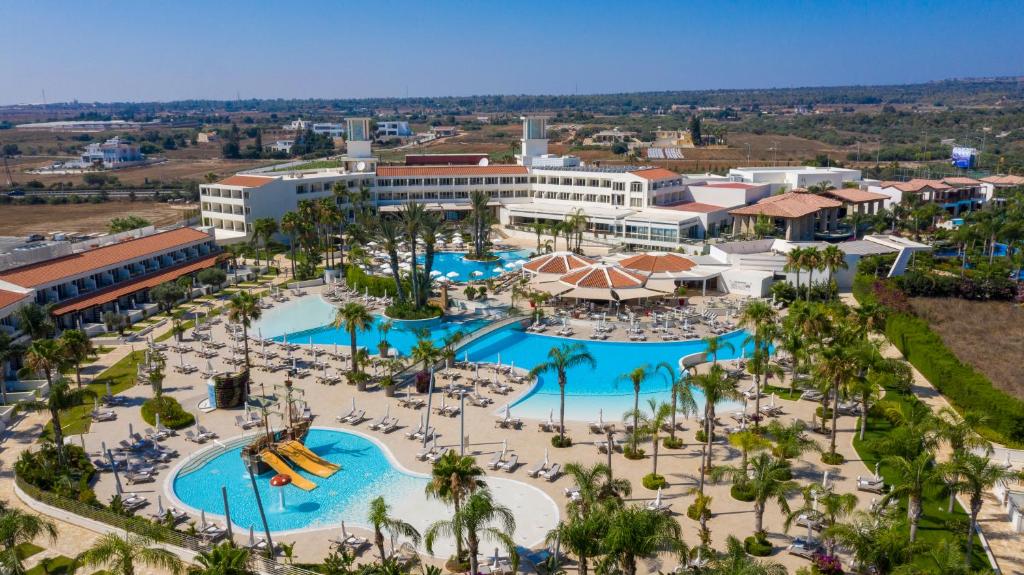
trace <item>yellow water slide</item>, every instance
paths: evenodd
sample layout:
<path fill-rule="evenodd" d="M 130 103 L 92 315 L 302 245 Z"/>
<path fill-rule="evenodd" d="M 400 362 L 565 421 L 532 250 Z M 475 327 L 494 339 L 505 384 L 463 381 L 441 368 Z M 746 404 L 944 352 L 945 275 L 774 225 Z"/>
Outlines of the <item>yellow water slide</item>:
<path fill-rule="evenodd" d="M 291 477 L 291 484 L 303 490 L 309 491 L 318 487 L 315 483 L 304 477 L 294 470 L 284 461 L 272 452 L 268 450 L 264 450 L 260 455 L 261 459 L 274 470 L 279 473 Z"/>
<path fill-rule="evenodd" d="M 292 463 L 310 473 L 324 478 L 329 477 L 339 470 L 340 466 L 324 459 L 317 455 L 298 441 L 290 440 L 276 445 L 276 451 L 291 461 Z"/>

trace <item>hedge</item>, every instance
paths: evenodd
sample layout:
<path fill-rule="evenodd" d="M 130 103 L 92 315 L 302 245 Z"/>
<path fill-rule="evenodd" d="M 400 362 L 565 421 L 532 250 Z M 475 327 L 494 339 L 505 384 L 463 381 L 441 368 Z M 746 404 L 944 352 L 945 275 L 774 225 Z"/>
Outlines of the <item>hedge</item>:
<path fill-rule="evenodd" d="M 356 266 L 350 265 L 346 272 L 346 282 L 349 287 L 361 291 L 368 291 L 369 295 L 376 297 L 395 296 L 397 291 L 394 278 L 389 276 L 376 276 L 367 274 Z M 409 285 L 404 285 L 407 290 Z"/>
<path fill-rule="evenodd" d="M 150 425 L 156 425 L 156 413 L 160 414 L 161 424 L 171 429 L 180 429 L 194 425 L 195 421 L 194 416 L 183 409 L 179 403 L 172 397 L 166 396 L 162 396 L 158 399 L 154 398 L 145 401 L 141 409 L 141 413 L 144 421 Z"/>
<path fill-rule="evenodd" d="M 904 311 L 890 310 L 886 319 L 886 336 L 903 354 L 912 365 L 961 412 L 983 413 L 987 419 L 987 424 L 976 431 L 991 441 L 1014 447 L 1024 445 L 1024 403 L 994 387 L 987 377 L 961 362 L 946 346 L 939 335 L 932 331 L 926 321 Z M 859 302 L 891 303 L 892 298 L 883 293 L 894 284 L 859 273 L 853 283 L 853 293 Z"/>

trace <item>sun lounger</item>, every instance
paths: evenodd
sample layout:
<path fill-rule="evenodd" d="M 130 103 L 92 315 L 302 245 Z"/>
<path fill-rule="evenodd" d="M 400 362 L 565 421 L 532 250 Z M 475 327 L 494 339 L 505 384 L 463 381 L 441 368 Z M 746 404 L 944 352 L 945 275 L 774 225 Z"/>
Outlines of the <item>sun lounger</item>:
<path fill-rule="evenodd" d="M 518 464 L 518 455 L 514 453 L 511 457 L 500 465 L 500 468 L 505 471 L 511 473 L 517 468 Z"/>
<path fill-rule="evenodd" d="M 127 493 L 123 498 L 122 496 L 121 504 L 124 509 L 128 511 L 134 511 L 144 506 L 148 503 L 147 499 L 135 493 Z"/>
<path fill-rule="evenodd" d="M 353 426 L 357 425 L 361 423 L 367 419 L 365 415 L 365 410 L 359 410 L 353 415 L 348 419 L 347 423 Z"/>
<path fill-rule="evenodd" d="M 388 424 L 380 429 L 381 432 L 386 434 L 394 431 L 399 427 L 399 423 L 398 418 L 392 418 Z"/>
<path fill-rule="evenodd" d="M 124 474 L 127 483 L 131 484 L 135 484 L 149 482 L 154 481 L 155 479 L 152 473 L 146 472 L 139 473 L 133 472 L 128 472 Z"/>
<path fill-rule="evenodd" d="M 426 460 L 429 457 L 434 454 L 437 450 L 436 446 L 432 445 L 428 447 L 419 451 L 416 455 L 416 459 L 422 461 Z"/>
<path fill-rule="evenodd" d="M 546 471 L 542 475 L 543 478 L 549 482 L 553 482 L 559 477 L 561 473 L 560 466 L 558 463 L 555 463 Z"/>
<path fill-rule="evenodd" d="M 100 422 L 111 421 L 116 420 L 117 414 L 112 410 L 106 410 L 102 411 L 98 410 L 93 410 L 91 413 L 91 417 L 93 421 Z"/>
<path fill-rule="evenodd" d="M 800 399 L 810 401 L 816 402 L 820 402 L 824 396 L 822 392 L 815 390 L 806 390 L 801 394 Z"/>
<path fill-rule="evenodd" d="M 815 554 L 819 547 L 818 543 L 816 540 L 798 536 L 793 538 L 792 543 L 787 548 L 789 553 L 797 556 L 810 559 Z"/>
<path fill-rule="evenodd" d="M 205 443 L 206 439 L 201 436 L 197 436 L 192 430 L 187 430 L 185 433 L 185 437 L 186 441 L 192 442 L 198 444 Z"/>
<path fill-rule="evenodd" d="M 247 430 L 255 426 L 255 423 L 250 420 L 246 420 L 241 416 L 235 416 L 235 425 L 245 430 Z"/>
<path fill-rule="evenodd" d="M 381 428 L 387 424 L 390 418 L 386 415 L 379 418 L 379 419 L 371 423 L 368 427 L 372 430 L 377 430 Z"/>
<path fill-rule="evenodd" d="M 541 460 L 533 467 L 528 470 L 527 473 L 530 477 L 537 477 L 546 470 L 545 461 Z"/>
<path fill-rule="evenodd" d="M 356 408 L 352 408 L 347 414 L 336 416 L 336 421 L 340 423 L 344 423 L 348 421 L 356 412 Z"/>
<path fill-rule="evenodd" d="M 416 429 L 412 429 L 406 432 L 405 435 L 406 438 L 411 440 L 416 438 L 417 434 L 421 433 L 423 429 L 422 422 Z"/>
<path fill-rule="evenodd" d="M 885 487 L 884 480 L 873 478 L 875 477 L 865 477 L 857 476 L 857 490 L 872 493 L 882 493 Z"/>
<path fill-rule="evenodd" d="M 420 440 L 424 439 L 428 440 L 432 439 L 435 433 L 435 427 L 428 427 L 427 429 L 418 433 L 414 435 L 413 439 Z"/>
<path fill-rule="evenodd" d="M 152 440 L 162 440 L 168 438 L 169 434 L 162 430 L 154 430 L 151 428 L 146 428 L 144 431 L 146 438 Z"/>
<path fill-rule="evenodd" d="M 197 437 L 204 438 L 207 440 L 216 438 L 217 434 L 209 430 L 203 426 L 199 424 L 198 429 L 199 433 Z"/>
<path fill-rule="evenodd" d="M 502 458 L 502 452 L 501 451 L 495 453 L 491 460 L 487 464 L 488 468 L 494 470 L 499 468 L 503 461 Z"/>
<path fill-rule="evenodd" d="M 664 502 L 659 503 L 655 500 L 651 500 L 646 506 L 648 510 L 660 512 L 665 513 L 669 513 L 673 504 Z"/>

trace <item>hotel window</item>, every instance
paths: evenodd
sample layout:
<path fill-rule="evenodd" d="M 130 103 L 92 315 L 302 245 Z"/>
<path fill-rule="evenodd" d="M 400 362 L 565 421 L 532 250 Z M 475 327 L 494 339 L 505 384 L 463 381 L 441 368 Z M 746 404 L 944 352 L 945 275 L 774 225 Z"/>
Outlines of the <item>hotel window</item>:
<path fill-rule="evenodd" d="M 607 188 L 611 187 L 612 183 L 611 180 L 601 180 L 600 185 L 600 187 Z"/>
<path fill-rule="evenodd" d="M 633 192 L 639 192 L 643 191 L 642 188 L 642 184 L 639 182 L 631 182 L 630 185 L 630 191 Z"/>
<path fill-rule="evenodd" d="M 393 186 L 400 187 L 405 186 L 407 185 L 406 180 L 407 179 L 403 179 L 399 178 L 401 179 L 395 179 L 393 182 Z"/>
<path fill-rule="evenodd" d="M 538 183 L 541 178 L 539 178 L 535 176 L 531 176 L 530 178 L 529 176 L 529 182 L 532 183 Z M 518 183 L 518 179 L 517 177 L 517 181 Z"/>
<path fill-rule="evenodd" d="M 625 186 L 624 182 L 614 182 L 613 185 L 613 190 L 616 191 L 625 191 Z"/>
<path fill-rule="evenodd" d="M 596 195 L 594 194 L 586 194 L 584 198 L 584 201 L 589 202 L 595 202 L 596 200 Z"/>
<path fill-rule="evenodd" d="M 515 195 L 515 197 L 523 197 L 521 198 L 529 197 L 529 191 L 527 190 L 516 190 Z"/>
<path fill-rule="evenodd" d="M 479 185 L 483 184 L 483 178 L 477 178 L 469 178 L 469 184 L 472 185 Z"/>
<path fill-rule="evenodd" d="M 437 180 L 439 184 L 439 185 L 448 186 L 452 185 L 453 181 L 452 178 L 441 178 Z"/>
<path fill-rule="evenodd" d="M 383 179 L 378 181 L 379 186 L 390 186 L 391 184 L 389 179 Z"/>
<path fill-rule="evenodd" d="M 416 179 L 410 179 L 409 181 L 409 185 L 414 186 L 418 186 L 423 185 L 423 180 L 418 178 L 414 178 Z"/>
<path fill-rule="evenodd" d="M 428 178 L 423 180 L 423 185 L 437 185 L 438 183 L 438 179 L 436 178 Z"/>
<path fill-rule="evenodd" d="M 514 180 L 516 184 L 524 184 L 528 183 L 528 178 L 524 176 L 515 177 L 515 179 Z"/>
<path fill-rule="evenodd" d="M 575 186 L 585 186 L 586 184 L 586 180 L 581 178 L 577 179 L 574 179 L 573 184 Z"/>
<path fill-rule="evenodd" d="M 485 178 L 485 184 L 490 185 L 494 185 L 498 184 L 498 178 L 494 177 L 487 177 L 489 178 Z"/>
<path fill-rule="evenodd" d="M 301 184 L 296 186 L 296 193 L 299 194 L 303 194 L 307 193 L 307 188 L 305 184 Z"/>
<path fill-rule="evenodd" d="M 508 185 L 513 183 L 514 181 L 512 177 L 501 177 L 500 179 L 500 183 L 504 185 Z"/>
<path fill-rule="evenodd" d="M 643 202 L 641 198 L 630 198 L 630 207 L 643 207 Z"/>
<path fill-rule="evenodd" d="M 570 178 L 561 178 L 560 184 L 563 185 L 572 185 L 572 179 Z"/>
<path fill-rule="evenodd" d="M 595 179 L 590 179 L 592 180 L 588 180 L 588 186 L 595 187 L 599 186 L 599 181 Z"/>

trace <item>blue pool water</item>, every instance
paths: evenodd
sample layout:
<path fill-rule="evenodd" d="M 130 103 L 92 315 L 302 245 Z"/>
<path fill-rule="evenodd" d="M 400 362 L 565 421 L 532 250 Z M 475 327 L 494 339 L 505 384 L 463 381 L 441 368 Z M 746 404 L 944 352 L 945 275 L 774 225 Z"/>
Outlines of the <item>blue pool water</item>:
<path fill-rule="evenodd" d="M 285 508 L 280 507 L 280 489 L 269 486 L 273 471 L 258 476 L 256 481 L 271 530 L 280 531 L 311 527 L 336 527 L 344 520 L 356 525 L 365 523 L 369 501 L 381 494 L 390 504 L 396 504 L 411 493 L 422 494 L 427 481 L 424 477 L 410 474 L 395 468 L 377 445 L 368 439 L 351 433 L 314 428 L 308 434 L 305 444 L 318 455 L 341 466 L 341 470 L 329 478 L 322 478 L 303 472 L 299 473 L 318 484 L 316 489 L 305 491 L 293 486 L 284 486 Z M 212 515 L 223 515 L 221 487 L 226 487 L 233 523 L 245 529 L 253 525 L 257 532 L 261 532 L 261 524 L 248 473 L 244 468 L 239 447 L 224 452 L 193 472 L 174 477 L 173 492 L 184 504 Z"/>
<path fill-rule="evenodd" d="M 515 251 L 508 251 L 494 252 L 499 261 L 484 263 L 465 260 L 465 253 L 455 252 L 442 252 L 435 254 L 433 269 L 445 276 L 453 271 L 459 275 L 450 278 L 454 281 L 466 281 L 474 279 L 486 279 L 499 275 L 495 268 L 500 267 L 504 270 L 509 269 L 504 267 L 507 264 L 511 264 L 519 260 L 527 260 L 530 254 L 531 250 L 519 250 Z M 422 264 L 424 260 L 421 255 L 418 259 Z M 481 275 L 473 276 L 473 272 L 480 272 Z"/>
<path fill-rule="evenodd" d="M 265 311 L 262 317 L 250 329 L 263 337 L 269 337 L 281 342 L 286 336 L 289 342 L 297 344 L 332 345 L 348 348 L 351 339 L 345 329 L 333 327 L 335 308 L 318 296 L 311 295 L 293 300 Z M 436 344 L 440 344 L 447 335 L 459 330 L 469 333 L 487 324 L 486 320 L 463 320 L 459 321 L 446 321 L 430 327 L 431 337 Z M 416 336 L 412 328 L 396 321 L 387 336 L 388 343 L 402 355 L 408 355 L 416 343 Z M 357 346 L 366 347 L 372 353 L 377 353 L 378 345 L 382 338 L 378 326 L 382 320 L 382 316 L 375 316 L 372 326 L 368 330 L 357 332 Z"/>
<path fill-rule="evenodd" d="M 681 357 L 704 350 L 705 346 L 701 340 L 640 343 L 575 340 L 582 344 L 595 357 L 596 367 L 576 367 L 567 373 L 566 398 L 566 419 L 595 421 L 601 409 L 606 420 L 619 420 L 624 412 L 632 408 L 633 390 L 632 383 L 619 377 L 639 366 L 648 365 L 652 374 L 641 386 L 640 404 L 643 408 L 650 397 L 662 402 L 670 400 L 670 383 L 664 376 L 664 371 L 654 372 L 655 365 L 663 361 L 669 363 L 678 373 L 678 362 Z M 470 361 L 496 362 L 500 359 L 503 364 L 513 363 L 518 368 L 529 369 L 547 360 L 547 352 L 553 347 L 569 341 L 563 338 L 528 333 L 514 325 L 494 332 L 474 342 L 459 352 L 460 361 L 468 353 Z M 544 373 L 531 391 L 512 405 L 514 415 L 546 420 L 552 409 L 558 418 L 560 394 L 555 373 Z M 735 353 L 725 349 L 719 356 L 719 360 L 739 357 L 743 352 L 743 343 L 748 334 L 738 330 L 721 338 L 735 347 Z M 703 407 L 703 397 L 696 391 L 698 407 Z M 753 346 L 747 346 L 746 355 L 750 355 Z"/>

